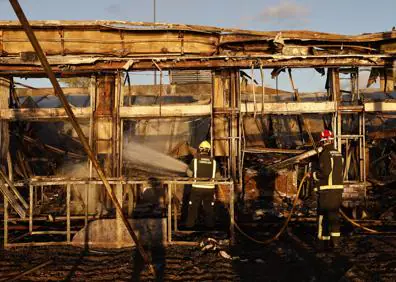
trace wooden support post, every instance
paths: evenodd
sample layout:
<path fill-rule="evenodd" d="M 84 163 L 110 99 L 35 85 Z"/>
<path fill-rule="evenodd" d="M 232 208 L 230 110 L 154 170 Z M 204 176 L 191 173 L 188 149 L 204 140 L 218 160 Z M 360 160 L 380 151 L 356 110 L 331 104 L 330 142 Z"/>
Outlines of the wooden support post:
<path fill-rule="evenodd" d="M 8 147 L 9 143 L 8 126 L 8 121 L 0 120 L 0 139 L 1 147 L 0 162 L 5 164 L 5 152 L 9 155 L 9 151 Z M 0 76 L 0 109 L 8 109 L 9 105 L 9 100 L 10 83 L 9 79 Z M 9 213 L 8 206 L 8 202 L 7 198 L 3 195 L 4 203 L 4 224 L 3 222 L 4 228 L 4 237 L 3 242 L 5 248 L 8 244 L 8 219 Z M 12 171 L 10 173 L 12 176 Z M 12 181 L 12 178 L 9 179 Z"/>
<path fill-rule="evenodd" d="M 173 206 L 174 220 L 174 230 L 177 231 L 178 231 L 178 205 L 176 205 L 176 202 Z M 176 190 L 177 186 L 176 185 L 178 184 L 172 184 L 173 189 L 172 194 L 172 198 L 174 194 L 175 196 L 176 194 Z"/>
<path fill-rule="evenodd" d="M 8 202 L 6 198 L 4 197 L 3 196 L 4 202 L 3 201 L 4 205 L 4 236 L 3 243 L 5 248 L 7 247 L 8 243 L 8 216 L 9 218 L 8 209 Z"/>
<path fill-rule="evenodd" d="M 38 197 L 37 192 L 38 188 L 36 185 L 34 188 L 34 201 L 37 205 L 38 199 L 38 198 L 37 195 Z"/>
<path fill-rule="evenodd" d="M 66 215 L 67 219 L 66 223 L 67 229 L 67 242 L 70 243 L 71 241 L 71 235 L 70 230 L 71 232 L 70 214 L 70 204 L 71 184 L 67 184 L 67 188 L 66 195 L 67 193 L 66 200 Z"/>
<path fill-rule="evenodd" d="M 234 192 L 235 194 L 234 187 L 234 183 L 231 183 L 230 186 L 230 203 L 229 201 L 230 209 L 229 211 L 230 215 L 230 241 L 233 246 L 235 243 L 235 233 L 234 226 L 235 222 L 234 205 Z"/>
<path fill-rule="evenodd" d="M 238 151 L 239 137 L 239 125 L 240 127 L 239 118 L 239 112 L 240 108 L 239 101 L 240 94 L 239 89 L 239 71 L 231 71 L 230 78 L 230 104 L 231 108 L 230 125 L 230 131 L 231 143 L 230 141 L 231 153 L 230 157 L 231 159 L 232 169 L 231 173 L 234 183 L 237 183 L 238 179 L 237 177 L 238 167 L 238 157 L 239 149 Z"/>
<path fill-rule="evenodd" d="M 167 242 L 171 242 L 172 240 L 172 184 L 168 184 L 167 187 L 167 191 L 168 197 L 167 195 L 168 200 L 168 204 L 167 219 L 167 238 Z"/>
<path fill-rule="evenodd" d="M 238 180 L 239 157 L 240 147 L 240 134 L 241 130 L 240 115 L 240 92 L 239 71 L 233 70 L 225 70 L 215 73 L 213 79 L 213 93 L 212 124 L 213 156 L 223 156 L 227 157 L 228 166 L 227 177 L 232 177 L 236 184 Z"/>
<path fill-rule="evenodd" d="M 212 136 L 213 140 L 212 148 L 213 152 L 213 156 L 229 156 L 229 151 L 228 140 L 222 140 L 219 138 L 228 137 L 229 127 L 228 123 L 227 118 L 223 115 L 216 114 L 216 110 L 224 110 L 228 107 L 229 103 L 228 98 L 225 94 L 226 90 L 227 76 L 228 73 L 226 71 L 214 72 L 213 83 L 213 96 L 212 103 L 213 119 L 212 123 L 213 127 L 213 132 Z"/>
<path fill-rule="evenodd" d="M 336 133 L 335 137 L 337 141 L 336 144 L 336 149 L 340 152 L 341 152 L 342 146 L 341 142 L 342 128 L 342 116 L 341 111 L 338 109 L 341 105 L 341 97 L 340 84 L 339 69 L 335 68 L 331 69 L 328 70 L 331 70 L 330 79 L 331 94 L 332 98 L 336 105 L 336 127 L 334 130 Z"/>
<path fill-rule="evenodd" d="M 112 74 L 107 74 L 102 76 L 97 76 L 97 88 L 95 100 L 94 117 L 94 131 L 93 135 L 94 137 L 93 141 L 95 145 L 96 153 L 100 155 L 103 160 L 104 172 L 107 177 L 116 176 L 115 173 L 118 161 L 116 161 L 117 155 L 117 139 L 116 135 L 117 129 L 117 121 L 116 106 L 117 102 L 116 93 L 116 76 Z M 104 195 L 105 198 L 103 203 L 107 209 L 110 209 L 112 204 L 109 196 Z"/>
<path fill-rule="evenodd" d="M 92 75 L 90 79 L 89 91 L 90 99 L 90 111 L 89 134 L 89 146 L 94 149 L 93 143 L 94 135 L 94 110 L 96 106 L 96 98 L 97 86 L 96 84 L 97 80 L 95 75 Z M 85 239 L 89 235 L 87 234 L 88 230 L 88 224 L 89 202 L 89 191 L 96 196 L 98 192 L 97 188 L 92 184 L 88 184 L 90 185 L 85 185 L 85 205 L 84 210 L 85 216 L 84 221 Z M 92 179 L 93 175 L 93 165 L 91 160 L 89 159 L 88 166 L 89 164 L 89 178 Z"/>
<path fill-rule="evenodd" d="M 88 207 L 89 195 L 89 190 L 91 190 L 95 189 L 94 185 L 90 184 L 89 185 L 85 185 L 85 198 L 84 215 L 84 226 L 86 231 L 87 231 L 88 221 L 88 213 L 89 205 Z"/>

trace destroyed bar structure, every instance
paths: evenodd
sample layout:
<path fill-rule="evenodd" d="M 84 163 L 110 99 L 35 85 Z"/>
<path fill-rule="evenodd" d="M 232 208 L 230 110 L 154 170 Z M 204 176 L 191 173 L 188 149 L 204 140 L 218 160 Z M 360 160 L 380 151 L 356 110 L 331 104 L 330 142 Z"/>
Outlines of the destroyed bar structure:
<path fill-rule="evenodd" d="M 31 21 L 31 26 L 52 70 L 63 85 L 63 90 L 94 154 L 98 159 L 121 207 L 128 216 L 132 215 L 138 192 L 151 184 L 162 189 L 167 218 L 161 221 L 161 231 L 169 244 L 180 220 L 180 192 L 185 184 L 212 180 L 188 178 L 184 173 L 157 175 L 153 181 L 151 173 L 135 174 L 140 165 L 124 160 L 130 149 L 128 141 L 139 141 L 176 158 L 187 157 L 204 139 L 211 140 L 213 156 L 221 163 L 222 178 L 214 181 L 224 193 L 221 199 L 229 209 L 230 233 L 233 237 L 234 203 L 237 195 L 246 195 L 244 161 L 247 154 L 282 154 L 280 161 L 262 165 L 279 173 L 275 185 L 296 186 L 299 168 L 308 169 L 304 161 L 322 149 L 316 146 L 319 131 L 330 127 L 335 133 L 337 148 L 343 153 L 345 161 L 344 176 L 346 184 L 344 200 L 347 205 L 363 203 L 366 195 L 370 153 L 367 138 L 374 140 L 395 137 L 395 130 L 383 131 L 374 125 L 377 117 L 392 119 L 396 111 L 395 88 L 396 31 L 349 36 L 309 31 L 285 31 L 263 32 L 177 24 L 139 23 L 116 21 Z M 132 244 L 125 231 L 119 214 L 112 222 L 102 221 L 97 209 L 98 203 L 110 209 L 112 204 L 109 198 L 101 193 L 101 182 L 84 152 L 75 132 L 68 124 L 68 113 L 56 103 L 57 95 L 52 88 L 28 84 L 47 77 L 38 56 L 19 22 L 0 21 L 0 110 L 1 154 L 0 187 L 4 200 L 4 246 L 13 246 L 81 243 L 87 234 L 73 228 L 73 223 L 82 219 L 86 230 L 90 223 L 92 236 L 102 230 L 109 240 L 99 239 L 101 245 L 119 247 Z M 324 77 L 324 92 L 300 93 L 294 75 L 301 69 L 309 69 Z M 9 236 L 9 222 L 27 222 L 29 242 Z M 58 187 L 62 187 L 63 214 L 48 210 L 46 206 Z M 267 87 L 267 82 L 280 76 L 287 77 L 290 91 Z M 67 174 L 50 165 L 62 167 L 65 161 L 84 161 L 81 170 L 70 169 Z M 159 75 L 158 83 L 149 85 L 139 81 L 138 75 L 154 71 Z M 65 239 L 54 242 L 37 242 L 33 235 L 62 235 Z M 36 230 L 34 222 L 40 222 L 40 227 L 56 225 L 57 229 Z M 47 126 L 57 130 L 39 134 Z M 50 140 L 55 131 L 60 143 Z M 362 87 L 362 73 L 369 74 Z M 28 151 L 34 149 L 42 153 L 30 155 Z"/>

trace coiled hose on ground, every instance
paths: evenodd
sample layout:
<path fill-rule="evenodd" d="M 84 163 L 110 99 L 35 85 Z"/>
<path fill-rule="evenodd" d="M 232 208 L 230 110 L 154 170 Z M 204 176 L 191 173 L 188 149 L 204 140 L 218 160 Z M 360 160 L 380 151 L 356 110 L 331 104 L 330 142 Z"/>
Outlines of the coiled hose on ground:
<path fill-rule="evenodd" d="M 258 244 L 266 245 L 269 244 L 278 239 L 285 230 L 288 225 L 293 214 L 295 210 L 303 184 L 308 176 L 309 176 L 308 172 L 307 174 L 305 174 L 301 181 L 296 194 L 295 199 L 294 199 L 292 208 L 287 218 L 280 229 L 273 237 L 263 241 L 262 240 L 258 240 L 252 237 L 243 231 L 237 223 L 235 220 L 234 227 L 244 236 L 250 240 Z M 381 232 L 364 226 L 358 223 L 352 219 L 350 218 L 340 209 L 339 211 L 342 216 L 350 223 L 354 226 L 362 229 L 370 233 L 375 234 L 389 234 L 394 232 Z M 223 197 L 224 193 L 220 187 L 219 186 L 219 190 Z"/>
<path fill-rule="evenodd" d="M 256 243 L 266 245 L 271 243 L 279 238 L 286 228 L 289 222 L 297 204 L 300 192 L 301 192 L 302 186 L 305 180 L 308 176 L 310 174 L 305 174 L 302 180 L 301 181 L 297 191 L 296 196 L 294 200 L 292 208 L 288 216 L 283 225 L 280 229 L 273 237 L 263 241 L 258 240 L 252 237 L 243 231 L 239 226 L 235 220 L 234 227 L 243 235 L 250 240 Z M 222 193 L 224 192 L 220 189 L 219 188 L 221 194 Z"/>

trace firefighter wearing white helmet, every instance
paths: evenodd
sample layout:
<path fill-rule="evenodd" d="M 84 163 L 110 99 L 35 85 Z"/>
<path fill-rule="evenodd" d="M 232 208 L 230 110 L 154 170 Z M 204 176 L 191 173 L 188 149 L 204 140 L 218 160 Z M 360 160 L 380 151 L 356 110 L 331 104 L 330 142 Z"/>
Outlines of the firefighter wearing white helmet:
<path fill-rule="evenodd" d="M 219 176 L 216 160 L 210 157 L 211 145 L 207 140 L 201 142 L 198 148 L 198 154 L 191 162 L 187 171 L 187 176 L 195 178 L 203 178 L 209 181 L 205 183 L 193 183 L 190 194 L 188 205 L 188 211 L 186 223 L 186 228 L 192 228 L 196 223 L 199 214 L 199 210 L 202 204 L 205 218 L 205 226 L 209 228 L 213 228 L 215 224 L 214 205 L 215 185 L 210 182 Z"/>
<path fill-rule="evenodd" d="M 319 168 L 312 175 L 314 179 L 318 184 L 316 189 L 318 193 L 317 211 L 318 217 L 318 228 L 317 237 L 322 247 L 327 249 L 331 246 L 335 247 L 339 247 L 340 231 L 340 223 L 338 211 L 342 204 L 343 182 L 343 159 L 341 153 L 334 148 L 334 137 L 332 131 L 325 129 L 320 135 L 320 140 L 323 150 L 319 157 Z"/>

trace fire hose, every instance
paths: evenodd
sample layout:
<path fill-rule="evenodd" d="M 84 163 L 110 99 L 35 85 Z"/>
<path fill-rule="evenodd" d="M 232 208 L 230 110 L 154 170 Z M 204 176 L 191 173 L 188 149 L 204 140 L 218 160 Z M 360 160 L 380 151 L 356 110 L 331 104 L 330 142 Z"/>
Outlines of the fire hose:
<path fill-rule="evenodd" d="M 364 226 L 358 223 L 352 219 L 347 216 L 341 209 L 339 209 L 339 213 L 341 214 L 343 218 L 354 226 L 362 229 L 370 233 L 375 234 L 394 234 L 394 232 L 385 232 L 372 229 Z"/>
<path fill-rule="evenodd" d="M 292 208 L 287 218 L 280 229 L 273 237 L 263 241 L 262 240 L 258 240 L 252 237 L 243 231 L 235 220 L 234 224 L 235 228 L 244 236 L 250 240 L 256 243 L 266 245 L 271 243 L 279 238 L 285 230 L 288 225 L 295 210 L 302 187 L 306 179 L 310 175 L 307 172 L 302 179 L 298 188 L 293 204 Z M 389 234 L 393 232 L 382 232 L 363 226 L 347 216 L 340 208 L 339 211 L 342 216 L 346 220 L 354 226 L 362 229 L 370 233 L 375 234 Z M 224 193 L 220 187 L 218 188 L 223 197 Z"/>
<path fill-rule="evenodd" d="M 273 237 L 263 241 L 258 240 L 252 237 L 243 231 L 235 221 L 234 225 L 237 230 L 243 235 L 250 240 L 256 243 L 266 245 L 271 243 L 279 238 L 286 228 L 290 221 L 292 214 L 293 214 L 298 201 L 298 198 L 305 180 L 308 176 L 310 174 L 305 174 L 301 181 L 297 191 L 296 196 L 294 200 L 292 208 L 288 216 L 283 225 L 277 233 Z M 220 189 L 219 189 L 222 194 L 224 192 Z"/>

